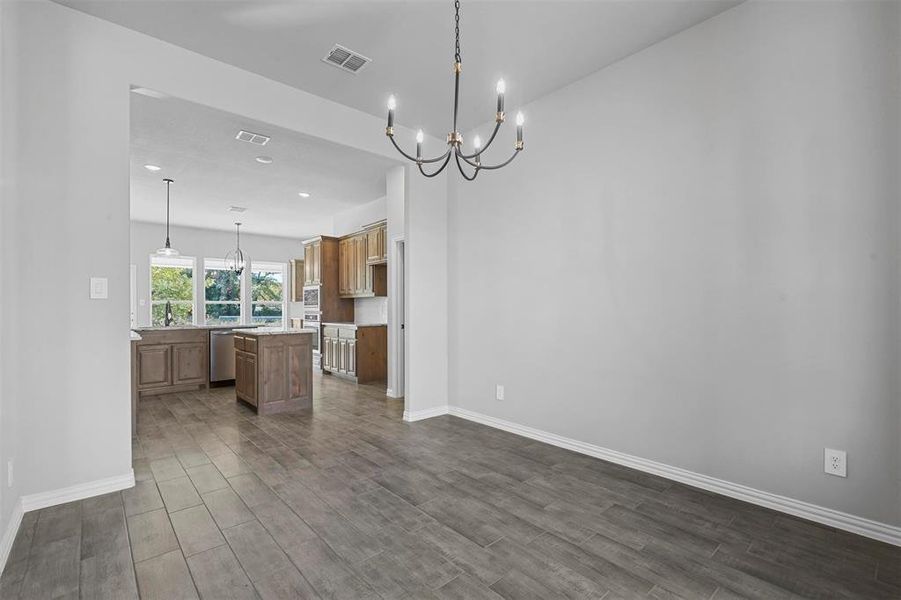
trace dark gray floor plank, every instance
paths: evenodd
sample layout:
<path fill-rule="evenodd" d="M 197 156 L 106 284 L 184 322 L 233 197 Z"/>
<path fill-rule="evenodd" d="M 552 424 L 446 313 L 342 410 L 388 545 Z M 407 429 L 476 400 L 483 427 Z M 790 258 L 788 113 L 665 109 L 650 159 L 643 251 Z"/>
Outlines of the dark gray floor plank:
<path fill-rule="evenodd" d="M 141 600 L 194 600 L 199 597 L 184 558 L 180 550 L 175 550 L 136 564 L 135 567 Z"/>
<path fill-rule="evenodd" d="M 256 600 L 258 596 L 253 586 L 228 546 L 223 545 L 189 556 L 186 560 L 199 594 L 205 600 L 227 599 L 240 600 Z"/>
<path fill-rule="evenodd" d="M 213 464 L 206 464 L 187 468 L 186 471 L 197 491 L 201 494 L 228 487 L 228 483 L 218 470 Z"/>
<path fill-rule="evenodd" d="M 195 489 L 189 478 L 186 476 L 165 481 L 158 483 L 158 488 L 167 510 L 170 513 L 194 506 L 202 504 L 202 500 Z"/>
<path fill-rule="evenodd" d="M 126 515 L 130 516 L 158 509 L 163 508 L 164 504 L 160 495 L 155 481 L 152 480 L 136 481 L 135 486 L 122 492 Z"/>
<path fill-rule="evenodd" d="M 28 562 L 28 566 L 19 591 L 22 600 L 41 600 L 68 596 L 79 591 L 80 544 L 80 535 L 73 536 L 33 546 Z M 56 516 L 60 515 L 63 511 L 55 511 Z"/>
<path fill-rule="evenodd" d="M 171 551 L 179 548 L 178 541 L 172 528 L 168 515 L 163 508 L 129 517 L 127 521 L 130 540 L 134 561 L 139 562 Z"/>
<path fill-rule="evenodd" d="M 222 530 L 229 545 L 234 552 L 250 579 L 255 582 L 262 581 L 270 574 L 277 571 L 284 571 L 291 568 L 292 564 L 281 548 L 258 521 L 254 520 Z"/>
<path fill-rule="evenodd" d="M 194 554 L 208 550 L 227 543 L 210 514 L 206 506 L 202 505 L 189 508 L 170 514 L 170 519 L 177 538 L 184 555 L 189 558 Z"/>
<path fill-rule="evenodd" d="M 227 487 L 222 489 L 206 493 L 201 496 L 203 500 L 220 529 L 226 529 L 242 523 L 254 520 L 254 516 L 243 502 L 231 488 Z"/>

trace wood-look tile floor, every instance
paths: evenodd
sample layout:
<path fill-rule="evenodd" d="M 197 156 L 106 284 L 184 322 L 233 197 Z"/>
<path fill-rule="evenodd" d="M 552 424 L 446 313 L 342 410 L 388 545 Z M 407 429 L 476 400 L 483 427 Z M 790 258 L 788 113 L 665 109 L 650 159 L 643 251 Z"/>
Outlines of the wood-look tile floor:
<path fill-rule="evenodd" d="M 135 489 L 27 513 L 0 582 L 1 598 L 165 599 L 286 598 L 410 599 L 589 598 L 901 598 L 901 550 L 452 417 L 441 417 L 414 424 L 402 423 L 402 402 L 385 399 L 383 389 L 352 385 L 331 377 L 317 377 L 313 412 L 260 417 L 235 401 L 232 388 L 154 398 L 141 403 L 134 453 Z"/>

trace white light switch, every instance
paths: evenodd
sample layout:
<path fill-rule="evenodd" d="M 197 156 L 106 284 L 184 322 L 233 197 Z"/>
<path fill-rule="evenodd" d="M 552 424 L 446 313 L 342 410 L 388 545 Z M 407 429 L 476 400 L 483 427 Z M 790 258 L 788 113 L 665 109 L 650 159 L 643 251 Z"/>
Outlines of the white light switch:
<path fill-rule="evenodd" d="M 90 280 L 90 299 L 108 299 L 108 278 L 92 277 Z"/>

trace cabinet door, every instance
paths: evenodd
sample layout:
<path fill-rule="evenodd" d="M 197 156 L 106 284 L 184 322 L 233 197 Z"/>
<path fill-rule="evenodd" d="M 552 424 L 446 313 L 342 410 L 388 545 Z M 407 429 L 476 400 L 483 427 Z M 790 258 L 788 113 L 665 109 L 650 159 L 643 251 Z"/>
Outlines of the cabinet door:
<path fill-rule="evenodd" d="M 137 385 L 139 389 L 145 389 L 168 386 L 172 385 L 171 354 L 172 345 L 144 345 L 137 348 Z"/>
<path fill-rule="evenodd" d="M 193 343 L 181 343 L 172 345 L 173 361 L 174 385 L 180 385 L 204 383 L 208 380 L 209 375 L 207 366 L 208 354 L 208 345 L 200 342 Z"/>
<path fill-rule="evenodd" d="M 321 242 L 315 242 L 313 245 L 313 265 L 312 269 L 313 277 L 313 284 L 317 285 L 321 283 Z"/>
<path fill-rule="evenodd" d="M 304 246 L 304 285 L 312 285 L 312 276 L 313 254 L 312 245 L 309 244 Z"/>
<path fill-rule="evenodd" d="M 331 356 L 330 343 L 331 338 L 327 337 L 323 337 L 322 341 L 321 356 L 321 365 L 323 369 L 328 370 L 330 369 L 331 360 Z"/>
<path fill-rule="evenodd" d="M 245 362 L 243 353 L 239 351 L 235 351 L 235 387 L 237 395 L 243 395 L 244 393 L 245 380 L 244 367 Z"/>
<path fill-rule="evenodd" d="M 356 375 L 356 340 L 350 340 L 346 340 L 346 373 L 350 375 Z"/>
<path fill-rule="evenodd" d="M 368 231 L 366 235 L 367 243 L 367 262 L 379 261 L 381 254 L 381 249 L 379 243 L 379 234 L 378 236 L 379 229 L 375 228 Z"/>
<path fill-rule="evenodd" d="M 244 367 L 243 371 L 244 377 L 244 384 L 242 392 L 249 402 L 255 406 L 258 404 L 257 383 L 257 356 L 250 354 L 245 354 L 244 359 Z"/>
<path fill-rule="evenodd" d="M 387 261 L 388 255 L 387 225 L 384 225 L 379 228 L 379 241 L 381 253 L 381 261 Z"/>
<path fill-rule="evenodd" d="M 347 362 L 346 351 L 347 347 L 346 340 L 342 339 L 338 339 L 338 348 L 337 352 L 338 356 L 338 361 L 337 370 L 342 373 L 346 373 L 347 366 Z"/>

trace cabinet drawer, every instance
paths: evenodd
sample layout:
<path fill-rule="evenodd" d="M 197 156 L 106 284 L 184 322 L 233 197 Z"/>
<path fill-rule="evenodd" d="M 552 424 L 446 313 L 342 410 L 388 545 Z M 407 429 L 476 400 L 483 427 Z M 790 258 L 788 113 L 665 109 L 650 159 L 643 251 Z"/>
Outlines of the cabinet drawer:
<path fill-rule="evenodd" d="M 338 338 L 349 339 L 356 339 L 356 329 L 350 329 L 340 328 L 338 334 Z"/>
<path fill-rule="evenodd" d="M 244 350 L 245 346 L 245 338 L 242 336 L 234 335 L 234 346 L 236 350 Z"/>
<path fill-rule="evenodd" d="M 326 326 L 322 328 L 324 338 L 325 337 L 334 338 L 338 338 L 338 328 L 333 326 Z"/>
<path fill-rule="evenodd" d="M 257 339 L 255 338 L 248 337 L 244 339 L 244 351 L 249 353 L 256 354 L 257 352 Z"/>

